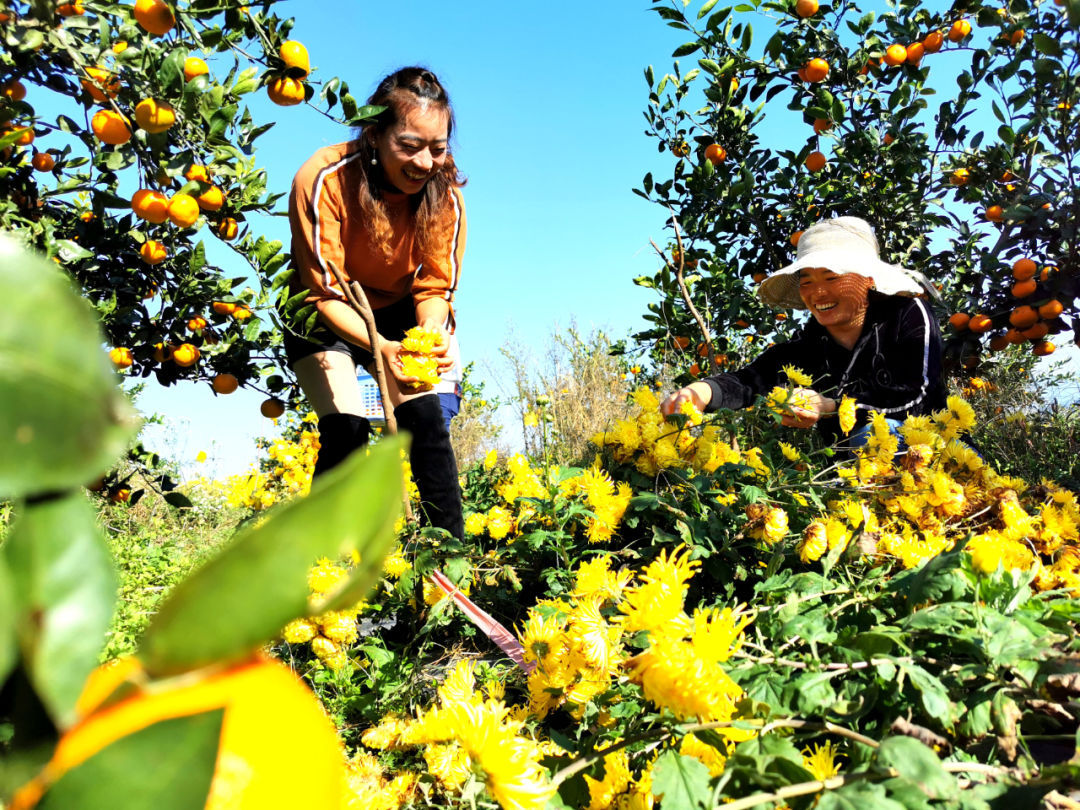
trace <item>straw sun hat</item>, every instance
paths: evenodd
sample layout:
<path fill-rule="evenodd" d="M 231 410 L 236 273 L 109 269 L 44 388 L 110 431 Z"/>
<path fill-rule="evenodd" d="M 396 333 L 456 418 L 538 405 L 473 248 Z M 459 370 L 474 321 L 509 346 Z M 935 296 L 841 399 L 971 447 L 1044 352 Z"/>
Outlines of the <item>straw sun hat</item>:
<path fill-rule="evenodd" d="M 774 273 L 761 282 L 759 293 L 762 300 L 773 307 L 806 309 L 799 294 L 799 271 L 806 268 L 824 267 L 838 274 L 854 273 L 870 278 L 878 292 L 889 295 L 918 295 L 926 290 L 919 280 L 919 274 L 896 265 L 887 264 L 880 259 L 878 242 L 871 226 L 861 218 L 844 216 L 818 223 L 805 230 L 798 241 L 796 261 Z"/>

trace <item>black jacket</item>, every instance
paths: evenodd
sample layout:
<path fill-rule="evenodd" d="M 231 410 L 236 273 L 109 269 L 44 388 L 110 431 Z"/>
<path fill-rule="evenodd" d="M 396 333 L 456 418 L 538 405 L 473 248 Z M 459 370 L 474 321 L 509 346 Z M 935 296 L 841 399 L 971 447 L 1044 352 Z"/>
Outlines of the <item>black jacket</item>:
<path fill-rule="evenodd" d="M 856 399 L 859 424 L 864 424 L 871 410 L 881 411 L 887 418 L 901 420 L 912 414 L 927 414 L 946 407 L 946 390 L 942 372 L 942 337 L 928 305 L 920 299 L 882 295 L 871 291 L 862 333 L 851 351 L 839 344 L 812 318 L 791 341 L 771 347 L 744 368 L 704 379 L 714 394 L 707 410 L 744 408 L 777 385 L 787 384 L 784 365 L 792 365 L 813 377 L 813 389 L 838 401 L 845 395 Z M 841 437 L 837 418 L 824 418 L 817 423 L 826 439 L 833 443 Z"/>

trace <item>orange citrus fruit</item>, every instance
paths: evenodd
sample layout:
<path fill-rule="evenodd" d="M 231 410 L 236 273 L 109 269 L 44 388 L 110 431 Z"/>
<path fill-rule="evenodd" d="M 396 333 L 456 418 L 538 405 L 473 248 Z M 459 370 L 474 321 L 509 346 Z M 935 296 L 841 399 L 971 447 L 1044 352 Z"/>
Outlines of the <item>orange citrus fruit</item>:
<path fill-rule="evenodd" d="M 195 316 L 187 321 L 187 327 L 191 332 L 199 331 L 207 327 L 208 321 L 203 316 Z"/>
<path fill-rule="evenodd" d="M 246 320 L 252 316 L 252 311 L 245 306 L 237 305 L 231 314 L 235 320 L 240 321 Z"/>
<path fill-rule="evenodd" d="M 965 313 L 958 312 L 953 314 L 949 319 L 950 325 L 957 331 L 961 331 L 967 328 L 971 319 L 969 315 Z"/>
<path fill-rule="evenodd" d="M 888 46 L 882 61 L 887 65 L 894 67 L 904 63 L 907 57 L 907 52 L 905 46 L 898 43 Z"/>
<path fill-rule="evenodd" d="M 915 42 L 906 46 L 906 62 L 917 66 L 923 58 L 925 51 L 925 47 L 922 42 Z"/>
<path fill-rule="evenodd" d="M 135 108 L 135 119 L 138 125 L 147 132 L 154 134 L 165 132 L 175 123 L 176 119 L 175 109 L 169 104 L 152 98 L 148 98 L 139 102 Z"/>
<path fill-rule="evenodd" d="M 960 167 L 954 170 L 950 176 L 950 184 L 957 186 L 962 186 L 968 184 L 970 177 L 970 173 L 968 169 Z"/>
<path fill-rule="evenodd" d="M 1057 317 L 1062 314 L 1064 307 L 1062 303 L 1056 299 L 1052 299 L 1038 307 L 1038 313 L 1040 317 L 1045 320 L 1050 320 Z"/>
<path fill-rule="evenodd" d="M 131 206 L 134 213 L 142 219 L 153 224 L 162 224 L 168 217 L 168 198 L 161 192 L 150 189 L 140 189 L 131 197 Z"/>
<path fill-rule="evenodd" d="M 236 304 L 229 302 L 224 302 L 216 301 L 212 303 L 212 308 L 214 312 L 220 315 L 231 315 L 236 308 Z"/>
<path fill-rule="evenodd" d="M 1039 321 L 1027 328 L 1021 330 L 1022 337 L 1026 339 L 1040 339 L 1046 336 L 1049 332 L 1049 327 L 1045 322 Z"/>
<path fill-rule="evenodd" d="M 236 219 L 231 217 L 226 217 L 216 226 L 216 231 L 219 237 L 227 241 L 231 241 L 237 237 L 239 229 L 239 225 Z"/>
<path fill-rule="evenodd" d="M 133 363 L 133 356 L 131 350 L 125 347 L 115 347 L 110 350 L 108 354 L 110 359 L 117 368 L 121 369 L 130 367 Z"/>
<path fill-rule="evenodd" d="M 173 362 L 182 367 L 188 367 L 194 365 L 198 360 L 201 354 L 199 349 L 191 343 L 183 343 L 173 349 L 172 358 Z"/>
<path fill-rule="evenodd" d="M 814 58 L 808 62 L 804 69 L 805 73 L 806 81 L 816 83 L 824 80 L 829 75 L 829 65 L 823 58 Z"/>
<path fill-rule="evenodd" d="M 972 331 L 978 333 L 983 333 L 988 331 L 993 327 L 992 319 L 986 315 L 981 313 L 971 317 L 968 323 L 968 328 Z"/>
<path fill-rule="evenodd" d="M 833 122 L 827 119 L 818 118 L 813 120 L 813 128 L 815 133 L 819 135 L 833 128 Z"/>
<path fill-rule="evenodd" d="M 792 234 L 789 238 L 789 243 L 796 248 L 803 233 L 803 230 L 798 230 Z"/>
<path fill-rule="evenodd" d="M 211 382 L 212 387 L 215 392 L 223 395 L 233 393 L 239 386 L 238 378 L 230 373 L 223 373 L 215 376 Z"/>
<path fill-rule="evenodd" d="M 989 342 L 989 347 L 991 351 L 999 351 L 1005 348 L 1009 344 L 1009 340 L 1007 334 L 1005 335 L 998 335 L 992 338 Z"/>
<path fill-rule="evenodd" d="M 1045 282 L 1050 280 L 1058 271 L 1057 267 L 1053 265 L 1046 265 L 1041 272 L 1039 277 L 1041 281 Z"/>
<path fill-rule="evenodd" d="M 153 359 L 159 363 L 163 363 L 170 359 L 173 351 L 173 347 L 159 342 L 154 345 Z"/>
<path fill-rule="evenodd" d="M 1056 347 L 1051 341 L 1046 340 L 1042 340 L 1033 345 L 1033 352 L 1035 355 L 1040 357 L 1050 355 L 1055 351 Z"/>
<path fill-rule="evenodd" d="M 47 152 L 36 152 L 31 161 L 33 168 L 38 171 L 45 172 L 51 171 L 55 166 L 55 158 Z"/>
<path fill-rule="evenodd" d="M 272 102 L 281 106 L 292 106 L 303 102 L 305 98 L 305 89 L 304 84 L 301 80 L 286 76 L 275 78 L 267 87 L 268 96 Z"/>
<path fill-rule="evenodd" d="M 1034 277 L 1037 270 L 1037 265 L 1031 258 L 1021 258 L 1013 264 L 1012 272 L 1015 279 L 1019 281 L 1025 281 Z"/>
<path fill-rule="evenodd" d="M 210 211 L 217 211 L 221 209 L 225 202 L 225 198 L 221 189 L 215 185 L 211 185 L 208 189 L 196 198 L 200 208 Z"/>
<path fill-rule="evenodd" d="M 804 162 L 808 170 L 815 173 L 821 171 L 827 165 L 827 161 L 825 155 L 819 151 L 815 151 L 808 155 Z"/>
<path fill-rule="evenodd" d="M 175 225 L 182 228 L 188 228 L 195 224 L 199 215 L 199 205 L 195 198 L 187 194 L 179 193 L 171 198 L 168 205 L 168 218 Z"/>
<path fill-rule="evenodd" d="M 26 98 L 27 92 L 25 85 L 17 79 L 12 79 L 4 84 L 0 93 L 11 101 L 21 101 Z"/>
<path fill-rule="evenodd" d="M 943 45 L 944 37 L 942 31 L 933 31 L 926 36 L 922 43 L 926 53 L 935 53 L 939 51 Z"/>
<path fill-rule="evenodd" d="M 1003 210 L 1000 205 L 991 205 L 984 210 L 984 217 L 989 221 L 999 223 L 1003 221 L 1004 217 Z"/>
<path fill-rule="evenodd" d="M 132 132 L 128 122 L 123 116 L 112 110 L 99 110 L 93 117 L 91 121 L 91 128 L 95 136 L 104 143 L 111 145 L 122 145 L 131 139 Z"/>
<path fill-rule="evenodd" d="M 185 59 L 183 71 L 187 83 L 199 76 L 208 74 L 209 70 L 207 63 L 199 57 L 190 56 Z"/>
<path fill-rule="evenodd" d="M 279 54 L 291 74 L 296 78 L 304 78 L 310 73 L 310 64 L 308 52 L 305 46 L 300 41 L 290 40 L 282 44 Z"/>
<path fill-rule="evenodd" d="M 94 694 L 79 702 L 88 708 L 84 717 L 62 736 L 42 774 L 15 794 L 14 807 L 30 807 L 57 780 L 109 745 L 163 721 L 220 711 L 222 716 L 216 766 L 206 807 L 301 807 L 326 808 L 342 806 L 345 777 L 344 759 L 338 734 L 318 699 L 285 664 L 259 655 L 223 670 L 186 674 L 174 679 L 151 682 L 138 664 L 113 664 L 96 685 L 87 680 Z"/>
<path fill-rule="evenodd" d="M 971 31 L 971 25 L 966 19 L 961 19 L 954 22 L 950 28 L 947 35 L 948 39 L 952 42 L 959 42 L 968 36 Z"/>
<path fill-rule="evenodd" d="M 62 17 L 81 16 L 85 14 L 85 9 L 81 2 L 75 2 L 73 3 L 61 3 L 56 8 L 57 13 Z"/>
<path fill-rule="evenodd" d="M 1024 338 L 1019 329 L 1014 327 L 1007 330 L 1005 334 L 1005 338 L 1009 344 L 1018 344 L 1023 342 Z"/>
<path fill-rule="evenodd" d="M 24 146 L 33 143 L 35 137 L 35 133 L 32 127 L 27 126 L 25 127 L 17 127 L 11 131 L 11 132 L 20 134 L 14 143 L 17 145 Z"/>
<path fill-rule="evenodd" d="M 713 143 L 708 146 L 705 151 L 705 158 L 714 166 L 715 166 L 726 160 L 727 154 L 725 148 L 719 144 Z"/>
<path fill-rule="evenodd" d="M 807 18 L 816 14 L 819 9 L 819 4 L 818 0 L 797 0 L 795 10 L 797 15 L 801 18 Z"/>
<path fill-rule="evenodd" d="M 1010 314 L 1009 319 L 1009 323 L 1021 330 L 1030 327 L 1038 321 L 1038 313 L 1032 306 L 1024 305 L 1014 309 Z"/>
<path fill-rule="evenodd" d="M 175 24 L 175 17 L 169 6 L 162 0 L 136 0 L 134 7 L 134 16 L 136 21 L 144 30 L 153 35 L 163 35 L 172 29 Z"/>
<path fill-rule="evenodd" d="M 270 398 L 261 403 L 260 408 L 260 412 L 265 418 L 276 419 L 282 416 L 285 411 L 285 403 L 281 400 L 277 398 Z"/>
<path fill-rule="evenodd" d="M 1009 36 L 1009 42 L 1013 47 L 1017 47 L 1023 40 L 1025 36 L 1025 29 L 1018 29 Z"/>
<path fill-rule="evenodd" d="M 1012 286 L 1011 291 L 1012 296 L 1016 298 L 1024 298 L 1029 296 L 1034 293 L 1037 287 L 1037 282 L 1033 279 L 1026 280 L 1017 282 Z"/>
<path fill-rule="evenodd" d="M 206 166 L 198 164 L 193 164 L 184 174 L 185 179 L 192 181 L 198 181 L 207 183 L 211 182 L 209 172 Z"/>
<path fill-rule="evenodd" d="M 160 242 L 153 240 L 147 240 L 140 248 L 140 256 L 144 262 L 150 265 L 156 265 L 162 262 L 167 258 L 168 254 L 167 248 Z"/>

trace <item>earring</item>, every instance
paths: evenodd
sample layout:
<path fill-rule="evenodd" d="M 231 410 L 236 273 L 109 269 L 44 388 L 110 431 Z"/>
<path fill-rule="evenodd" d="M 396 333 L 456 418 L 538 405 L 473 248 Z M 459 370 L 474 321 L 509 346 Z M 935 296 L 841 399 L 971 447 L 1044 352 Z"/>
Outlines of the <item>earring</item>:
<path fill-rule="evenodd" d="M 374 155 L 371 159 L 371 165 L 377 165 L 377 159 Z"/>

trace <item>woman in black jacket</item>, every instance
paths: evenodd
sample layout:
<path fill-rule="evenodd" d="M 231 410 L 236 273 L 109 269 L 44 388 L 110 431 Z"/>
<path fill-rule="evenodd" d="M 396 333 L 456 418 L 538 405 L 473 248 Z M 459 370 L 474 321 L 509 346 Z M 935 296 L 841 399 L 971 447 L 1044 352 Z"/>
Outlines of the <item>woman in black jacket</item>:
<path fill-rule="evenodd" d="M 911 414 L 927 414 L 946 407 L 946 391 L 942 374 L 942 337 L 927 303 L 915 296 L 924 290 L 911 272 L 880 261 L 877 240 L 869 223 L 854 217 L 841 217 L 808 227 L 799 240 L 796 261 L 765 279 L 758 292 L 764 301 L 779 308 L 807 308 L 813 317 L 793 340 L 771 347 L 744 368 L 697 381 L 667 396 L 661 404 L 663 414 L 674 413 L 687 401 L 703 411 L 743 408 L 787 379 L 782 368 L 793 365 L 813 378 L 813 388 L 797 389 L 782 423 L 801 428 L 817 427 L 831 443 L 842 436 L 835 416 L 843 396 L 855 399 L 857 427 L 865 424 L 870 411 L 879 411 L 896 427 Z"/>

